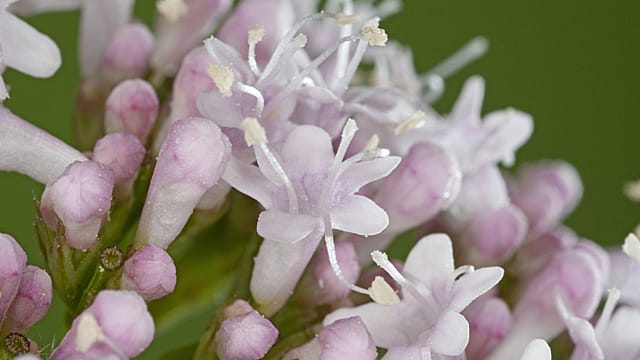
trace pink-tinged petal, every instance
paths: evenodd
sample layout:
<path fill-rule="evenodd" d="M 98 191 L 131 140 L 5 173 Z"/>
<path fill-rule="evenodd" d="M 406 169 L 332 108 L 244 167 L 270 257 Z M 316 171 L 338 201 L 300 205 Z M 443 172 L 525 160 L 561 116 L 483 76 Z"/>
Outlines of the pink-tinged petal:
<path fill-rule="evenodd" d="M 270 209 L 262 212 L 258 218 L 257 229 L 258 234 L 264 238 L 269 240 L 292 244 L 297 242 L 303 239 L 315 231 L 322 230 L 323 226 L 320 218 L 308 215 L 298 214 L 292 214 L 274 209 Z"/>
<path fill-rule="evenodd" d="M 367 328 L 378 347 L 389 348 L 407 346 L 417 341 L 419 337 L 425 330 L 425 316 L 416 300 L 409 296 L 405 296 L 401 303 L 396 305 L 387 306 L 374 303 L 369 303 L 352 308 L 341 308 L 334 311 L 325 317 L 323 324 L 326 326 L 333 323 L 338 320 L 356 316 L 360 318 Z"/>
<path fill-rule="evenodd" d="M 509 332 L 512 325 L 512 315 L 505 301 L 496 297 L 483 297 L 472 303 L 465 311 L 464 314 L 470 325 L 470 339 L 466 350 L 467 360 L 482 360 L 499 344 L 500 344 Z"/>
<path fill-rule="evenodd" d="M 277 190 L 272 184 L 260 171 L 256 166 L 250 165 L 235 158 L 231 157 L 223 175 L 224 180 L 237 190 L 249 196 L 259 202 L 266 209 L 274 207 L 274 201 L 271 194 Z"/>
<path fill-rule="evenodd" d="M 454 268 L 453 259 L 453 250 L 451 241 L 448 235 L 444 234 L 433 234 L 424 237 L 415 245 L 409 254 L 405 263 L 404 273 L 412 276 L 413 278 L 418 279 L 423 283 L 428 285 L 445 278 L 451 277 Z"/>
<path fill-rule="evenodd" d="M 50 276 L 47 272 L 34 266 L 27 266 L 21 275 L 20 286 L 11 306 L 7 314 L 6 321 L 10 330 L 20 332 L 24 331 L 39 321 L 44 317 L 48 310 L 52 300 L 52 284 Z"/>
<path fill-rule="evenodd" d="M 463 352 L 469 341 L 469 324 L 465 318 L 457 312 L 448 310 L 440 317 L 435 326 L 429 332 L 429 338 L 433 352 L 444 355 L 451 356 L 459 355 Z"/>
<path fill-rule="evenodd" d="M 159 15 L 156 21 L 157 47 L 152 61 L 153 67 L 162 73 L 169 76 L 173 75 L 178 68 L 184 56 L 206 36 L 209 35 L 220 19 L 230 8 L 233 2 L 230 0 L 184 0 L 188 12 L 173 22 L 168 19 L 163 15 Z"/>
<path fill-rule="evenodd" d="M 333 162 L 334 154 L 331 140 L 328 134 L 320 128 L 309 125 L 303 125 L 295 128 L 289 135 L 284 143 L 280 152 L 287 174 L 293 178 L 298 178 L 304 174 L 313 174 L 321 172 L 326 172 Z"/>
<path fill-rule="evenodd" d="M 56 44 L 48 37 L 38 31 L 30 25 L 7 12 L 0 11 L 0 44 L 2 44 L 2 59 L 4 64 L 21 72 L 37 77 L 47 78 L 51 76 L 57 71 L 61 64 L 61 54 Z"/>
<path fill-rule="evenodd" d="M 484 95 L 485 85 L 484 79 L 478 76 L 474 76 L 467 79 L 461 92 L 449 116 L 450 120 L 459 123 L 464 123 L 474 125 L 479 125 L 480 123 L 481 112 Z"/>
<path fill-rule="evenodd" d="M 9 235 L 0 233 L 0 292 L 2 295 L 0 298 L 0 318 L 4 318 L 5 315 L 19 290 L 19 286 L 22 274 L 26 266 L 27 257 L 25 253 L 13 237 Z"/>
<path fill-rule="evenodd" d="M 222 321 L 218 330 L 215 336 L 216 351 L 221 360 L 255 360 L 262 359 L 277 340 L 279 332 L 277 328 L 267 319 L 256 311 L 252 310 L 244 314 L 233 316 Z"/>
<path fill-rule="evenodd" d="M 459 191 L 462 176 L 457 162 L 450 152 L 439 146 L 428 143 L 418 143 L 411 148 L 395 171 L 393 171 L 385 181 L 375 198 L 376 202 L 387 211 L 391 220 L 390 226 L 394 231 L 401 232 L 426 221 L 450 205 L 457 195 Z"/>
<path fill-rule="evenodd" d="M 248 51 L 248 31 L 252 26 L 260 25 L 265 28 L 265 34 L 263 40 L 256 46 L 256 56 L 259 64 L 264 65 L 269 58 L 278 41 L 292 25 L 295 17 L 291 3 L 293 1 L 285 0 L 242 0 L 220 29 L 218 35 L 221 40 L 237 49 L 246 58 Z"/>
<path fill-rule="evenodd" d="M 168 136 L 160 151 L 138 227 L 135 244 L 141 246 L 150 243 L 165 248 L 172 242 L 182 229 L 205 192 L 216 184 L 224 171 L 230 156 L 230 145 L 228 139 L 214 123 L 209 120 L 201 118 L 189 118 L 174 123 Z"/>
<path fill-rule="evenodd" d="M 348 194 L 354 193 L 358 191 L 364 186 L 374 181 L 378 180 L 387 176 L 400 164 L 401 158 L 396 156 L 387 156 L 389 157 L 378 158 L 370 161 L 360 162 L 350 166 L 341 173 L 337 179 L 341 190 Z"/>
<path fill-rule="evenodd" d="M 483 122 L 483 128 L 486 133 L 480 145 L 472 155 L 472 162 L 476 167 L 497 162 L 500 162 L 507 166 L 513 165 L 515 158 L 515 151 L 523 145 L 529 138 L 533 131 L 533 120 L 531 116 L 523 112 L 512 109 L 493 112 L 486 115 Z"/>
<path fill-rule="evenodd" d="M 214 121 L 218 126 L 233 128 L 241 128 L 241 123 L 245 117 L 241 105 L 245 96 L 238 92 L 234 93 L 231 97 L 226 97 L 216 89 L 199 93 L 196 97 L 197 110 L 204 116 Z"/>
<path fill-rule="evenodd" d="M 450 306 L 451 309 L 459 312 L 465 309 L 471 302 L 497 285 L 504 275 L 504 270 L 499 267 L 489 267 L 485 268 L 482 268 L 462 276 L 453 284 L 453 297 Z"/>
<path fill-rule="evenodd" d="M 124 132 L 114 132 L 106 135 L 96 142 L 93 153 L 93 160 L 101 163 L 111 168 L 113 172 L 116 186 L 119 187 L 128 185 L 137 175 L 145 155 L 146 151 L 143 145 L 137 137 L 130 133 Z"/>
<path fill-rule="evenodd" d="M 604 355 L 596 337 L 595 331 L 592 325 L 587 320 L 575 317 L 576 316 L 569 316 L 566 320 L 567 329 L 571 338 L 575 345 L 575 350 L 589 355 L 588 359 L 599 360 L 604 360 Z"/>
<path fill-rule="evenodd" d="M 389 219 L 385 211 L 373 201 L 366 197 L 358 195 L 352 195 L 347 197 L 336 207 L 332 209 L 330 213 L 332 226 L 335 229 L 356 234 L 365 236 L 378 234 L 384 230 L 389 223 Z"/>
<path fill-rule="evenodd" d="M 82 2 L 81 0 L 21 0 L 13 3 L 9 8 L 11 13 L 22 15 L 29 15 L 47 12 L 72 10 L 79 8 Z"/>
<path fill-rule="evenodd" d="M 83 161 L 87 159 L 84 155 L 51 135 L 19 118 L 4 108 L 0 107 L 0 169 L 6 171 L 15 171 L 28 176 L 44 184 L 54 180 L 62 174 L 66 167 L 75 161 Z"/>
<path fill-rule="evenodd" d="M 267 316 L 273 315 L 283 306 L 292 293 L 317 247 L 322 237 L 322 232 L 314 232 L 304 239 L 293 244 L 284 243 L 268 239 L 264 240 L 256 257 L 250 284 L 251 293 L 257 304 L 260 311 Z"/>
<path fill-rule="evenodd" d="M 326 327 L 318 334 L 317 339 L 323 348 L 318 360 L 350 359 L 353 360 L 373 360 L 377 358 L 377 352 L 376 347 L 372 339 L 363 322 L 357 317 L 338 320 Z"/>
<path fill-rule="evenodd" d="M 613 315 L 608 326 L 601 336 L 601 345 L 606 359 L 611 359 L 620 360 L 632 358 L 637 358 L 640 354 L 640 309 L 628 306 L 624 306 L 617 309 Z"/>
<path fill-rule="evenodd" d="M 223 42 L 219 38 L 210 37 L 204 41 L 205 47 L 210 57 L 209 59 L 210 63 L 218 65 L 230 67 L 233 71 L 235 80 L 248 84 L 252 84 L 255 83 L 255 77 L 244 57 L 239 54 L 235 48 Z"/>
<path fill-rule="evenodd" d="M 83 1 L 80 23 L 80 62 L 82 73 L 85 77 L 89 77 L 97 75 L 98 70 L 103 61 L 105 52 L 113 36 L 120 27 L 126 24 L 129 20 L 133 10 L 134 0 L 111 0 L 109 1 Z"/>
<path fill-rule="evenodd" d="M 534 339 L 527 345 L 520 359 L 521 360 L 552 360 L 551 350 L 548 344 L 544 340 L 540 339 Z"/>
<path fill-rule="evenodd" d="M 480 214 L 484 213 L 488 210 L 501 208 L 506 206 L 510 203 L 505 180 L 496 166 L 487 166 L 468 175 L 464 176 L 459 194 L 457 200 L 451 207 L 448 214 L 453 226 L 458 226 L 463 223 L 467 223 L 471 219 Z"/>

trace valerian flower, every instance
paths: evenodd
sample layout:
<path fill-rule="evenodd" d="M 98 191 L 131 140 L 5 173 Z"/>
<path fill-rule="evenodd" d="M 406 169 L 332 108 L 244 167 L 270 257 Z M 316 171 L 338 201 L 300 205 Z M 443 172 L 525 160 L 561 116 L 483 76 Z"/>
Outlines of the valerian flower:
<path fill-rule="evenodd" d="M 460 313 L 475 299 L 495 286 L 503 276 L 503 268 L 491 267 L 475 270 L 470 266 L 462 266 L 454 270 L 452 242 L 445 234 L 436 234 L 425 237 L 418 242 L 409 255 L 402 274 L 393 266 L 384 253 L 376 252 L 372 253 L 373 261 L 386 270 L 402 287 L 402 299 L 399 304 L 387 306 L 375 303 L 371 303 L 352 308 L 338 309 L 325 318 L 324 323 L 329 324 L 339 319 L 359 315 L 371 334 L 377 346 L 389 349 L 384 359 L 404 359 L 413 358 L 420 359 L 426 356 L 436 357 L 440 355 L 449 356 L 457 356 L 463 352 L 469 342 L 469 323 Z"/>

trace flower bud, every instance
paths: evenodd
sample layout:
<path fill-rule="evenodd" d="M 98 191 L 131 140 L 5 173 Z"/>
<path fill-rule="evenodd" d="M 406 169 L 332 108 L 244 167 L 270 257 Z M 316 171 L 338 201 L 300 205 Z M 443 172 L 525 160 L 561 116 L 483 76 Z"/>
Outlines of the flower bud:
<path fill-rule="evenodd" d="M 11 331 L 24 331 L 42 319 L 48 310 L 52 300 L 52 284 L 51 279 L 47 272 L 34 266 L 27 266 L 22 273 L 19 289 L 7 314 L 6 320 Z"/>
<path fill-rule="evenodd" d="M 258 25 L 263 27 L 264 32 L 264 36 L 256 47 L 256 58 L 258 64 L 265 65 L 269 59 L 272 52 L 280 39 L 291 26 L 295 19 L 294 10 L 289 0 L 243 0 L 237 6 L 222 26 L 217 35 L 219 39 L 235 48 L 244 58 L 247 58 L 249 45 L 248 40 L 249 30 Z"/>
<path fill-rule="evenodd" d="M 200 200 L 197 206 L 197 210 L 212 210 L 218 208 L 223 205 L 226 198 L 232 187 L 225 181 L 221 181 L 215 185 L 204 194 Z"/>
<path fill-rule="evenodd" d="M 522 278 L 536 273 L 549 261 L 553 258 L 554 254 L 558 253 L 566 249 L 574 247 L 578 243 L 578 238 L 574 232 L 570 229 L 565 227 L 560 227 L 538 236 L 525 243 L 523 247 L 519 250 L 514 263 L 514 269 Z"/>
<path fill-rule="evenodd" d="M 467 360 L 478 360 L 482 359 L 492 351 L 506 336 L 510 329 L 512 321 L 511 313 L 507 305 L 502 299 L 493 297 L 479 299 L 471 304 L 464 312 L 464 316 L 468 320 L 470 329 L 470 336 L 469 343 L 466 349 Z"/>
<path fill-rule="evenodd" d="M 526 236 L 527 224 L 526 218 L 519 209 L 512 206 L 508 206 L 495 210 L 491 210 L 474 218 L 463 232 L 463 238 L 467 247 L 465 247 L 467 262 L 472 263 L 478 266 L 496 265 L 500 264 L 509 259 L 514 252 L 518 249 Z"/>
<path fill-rule="evenodd" d="M 168 76 L 173 75 L 178 68 L 183 57 L 204 37 L 211 33 L 218 21 L 230 8 L 234 1 L 228 0 L 181 0 L 183 7 L 179 9 L 161 8 L 155 31 L 157 35 L 156 48 L 152 60 L 152 66 L 159 72 Z"/>
<path fill-rule="evenodd" d="M 390 223 L 388 230 L 402 231 L 417 225 L 431 218 L 451 204 L 460 189 L 461 174 L 455 159 L 443 148 L 429 143 L 420 143 L 413 146 L 397 168 L 387 177 L 375 200 L 389 215 Z"/>
<path fill-rule="evenodd" d="M 135 135 L 121 131 L 119 132 L 107 134 L 96 142 L 93 153 L 93 160 L 108 166 L 113 171 L 117 198 L 127 198 L 131 191 L 132 185 L 137 175 L 146 152 L 144 147 Z"/>
<path fill-rule="evenodd" d="M 146 302 L 163 297 L 173 292 L 176 284 L 176 269 L 172 259 L 164 249 L 153 245 L 146 245 L 135 252 L 124 264 L 124 270 L 120 285 L 121 289 L 136 291 Z"/>
<path fill-rule="evenodd" d="M 228 318 L 222 321 L 215 337 L 216 349 L 217 353 L 221 360 L 255 360 L 262 359 L 276 341 L 279 333 L 277 329 L 271 322 L 256 311 L 253 310 L 246 313 Z"/>
<path fill-rule="evenodd" d="M 159 153 L 136 235 L 135 245 L 139 247 L 149 243 L 165 248 L 172 242 L 181 231 L 203 194 L 217 183 L 225 168 L 230 156 L 230 145 L 228 139 L 212 121 L 200 118 L 191 118 L 174 123 Z"/>
<path fill-rule="evenodd" d="M 154 39 L 152 34 L 146 26 L 140 23 L 132 23 L 119 28 L 114 35 L 105 53 L 103 63 L 105 78 L 112 83 L 117 83 L 125 79 L 143 77 L 149 68 L 151 56 L 154 48 Z"/>
<path fill-rule="evenodd" d="M 42 130 L 19 118 L 3 107 L 0 107 L 0 170 L 7 171 L 14 171 L 26 175 L 39 182 L 45 184 L 54 180 L 61 175 L 67 166 L 75 161 L 82 161 L 87 159 L 84 155 L 61 141 Z"/>
<path fill-rule="evenodd" d="M 113 89 L 106 101 L 105 129 L 108 133 L 120 131 L 125 131 L 134 135 L 144 144 L 156 120 L 158 113 L 159 102 L 155 91 L 151 85 L 145 81 L 140 79 L 125 80 Z"/>
<path fill-rule="evenodd" d="M 143 299 L 136 292 L 126 291 L 103 290 L 96 297 L 93 303 L 74 320 L 70 330 L 65 336 L 57 349 L 51 355 L 50 360 L 77 359 L 93 359 L 120 358 L 124 355 L 128 358 L 136 357 L 146 349 L 153 339 L 154 331 L 154 323 Z"/>
<path fill-rule="evenodd" d="M 327 252 L 325 248 L 321 247 L 316 253 L 307 272 L 303 278 L 300 287 L 304 301 L 309 304 L 318 305 L 332 303 L 348 296 L 351 290 L 341 281 L 337 277 L 331 266 Z M 358 278 L 360 271 L 360 267 L 353 243 L 346 241 L 342 241 L 335 244 L 335 250 L 338 263 L 345 279 L 351 283 L 355 283 Z"/>
<path fill-rule="evenodd" d="M 224 309 L 222 315 L 224 320 L 225 319 L 245 314 L 254 310 L 249 303 L 242 299 L 238 299 Z"/>
<path fill-rule="evenodd" d="M 27 256 L 15 239 L 9 235 L 0 233 L 0 319 L 3 319 L 19 289 L 20 282 L 22 274 L 26 266 Z"/>
<path fill-rule="evenodd" d="M 42 196 L 41 211 L 45 221 L 50 227 L 55 228 L 58 218 L 64 226 L 66 240 L 71 247 L 78 249 L 87 249 L 95 244 L 99 232 L 107 217 L 111 204 L 112 193 L 114 186 L 114 176 L 112 170 L 102 164 L 92 161 L 78 161 L 70 165 L 58 179 L 48 184 Z"/>

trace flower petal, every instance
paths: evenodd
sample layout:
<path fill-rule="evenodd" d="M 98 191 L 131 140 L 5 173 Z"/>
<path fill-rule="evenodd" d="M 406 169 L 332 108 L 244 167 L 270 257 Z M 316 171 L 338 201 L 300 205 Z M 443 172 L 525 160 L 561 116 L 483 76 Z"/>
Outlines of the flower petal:
<path fill-rule="evenodd" d="M 462 90 L 449 116 L 452 122 L 453 121 L 461 123 L 478 124 L 480 123 L 481 110 L 484 96 L 485 85 L 484 78 L 477 76 L 473 76 L 466 81 Z"/>
<path fill-rule="evenodd" d="M 504 271 L 501 267 L 488 267 L 486 268 L 482 268 L 462 276 L 462 277 L 455 281 L 453 288 L 452 300 L 450 306 L 450 308 L 456 311 L 462 311 L 474 300 L 492 288 L 503 278 Z"/>
<path fill-rule="evenodd" d="M 389 349 L 385 354 L 382 360 L 432 360 L 431 353 L 430 349 L 421 348 L 417 346 L 408 346 L 404 347 L 394 347 Z"/>
<path fill-rule="evenodd" d="M 365 236 L 378 234 L 386 228 L 389 222 L 386 212 L 371 200 L 363 196 L 357 195 L 352 195 L 345 198 L 339 206 L 333 209 L 330 213 L 333 228 L 339 230 Z"/>
<path fill-rule="evenodd" d="M 273 200 L 270 192 L 273 188 L 272 184 L 264 176 L 256 166 L 250 165 L 243 162 L 232 156 L 229 161 L 222 177 L 224 180 L 237 190 L 251 197 L 257 201 L 265 208 L 271 208 L 273 204 Z"/>
<path fill-rule="evenodd" d="M 310 125 L 303 125 L 295 128 L 289 135 L 284 143 L 280 152 L 284 165 L 285 169 L 290 176 L 296 178 L 296 174 L 312 174 L 322 172 L 327 172 L 333 161 L 334 155 L 332 144 L 329 135 L 323 129 Z"/>
<path fill-rule="evenodd" d="M 0 11 L 0 43 L 3 47 L 2 51 L 3 63 L 12 68 L 35 77 L 50 77 L 57 71 L 61 64 L 61 54 L 56 44 L 47 36 L 39 32 L 27 23 L 7 12 Z"/>
<path fill-rule="evenodd" d="M 268 239 L 264 240 L 256 257 L 250 285 L 251 292 L 258 305 L 258 310 L 266 316 L 270 316 L 277 312 L 285 303 L 291 294 L 315 251 L 322 236 L 320 232 L 314 232 L 304 239 L 293 244 L 289 244 Z"/>
<path fill-rule="evenodd" d="M 434 328 L 430 330 L 429 338 L 433 351 L 439 354 L 450 356 L 460 355 L 466 347 L 469 341 L 469 324 L 465 318 L 460 314 L 454 311 L 447 311 L 439 318 Z"/>
<path fill-rule="evenodd" d="M 389 157 L 379 158 L 368 161 L 360 162 L 350 166 L 343 171 L 338 177 L 337 181 L 345 193 L 351 194 L 356 192 L 365 185 L 377 180 L 385 177 L 391 173 L 396 168 L 400 162 L 401 158 L 396 156 L 387 156 Z"/>
<path fill-rule="evenodd" d="M 534 339 L 527 345 L 522 356 L 519 360 L 551 360 L 551 351 L 549 346 L 544 340 L 540 339 Z"/>
<path fill-rule="evenodd" d="M 22 15 L 31 15 L 39 13 L 77 9 L 81 4 L 81 0 L 20 0 L 11 5 L 10 10 L 12 13 Z"/>
<path fill-rule="evenodd" d="M 323 227 L 320 218 L 308 215 L 296 214 L 291 214 L 287 212 L 271 209 L 262 212 L 258 218 L 257 229 L 258 234 L 263 237 L 275 241 L 292 244 L 301 240 L 310 234 L 315 230 L 319 230 Z"/>
<path fill-rule="evenodd" d="M 415 245 L 409 254 L 405 263 L 404 273 L 409 275 L 427 285 L 432 284 L 435 280 L 450 277 L 454 269 L 452 244 L 448 235 L 444 234 L 433 234 L 424 237 Z"/>

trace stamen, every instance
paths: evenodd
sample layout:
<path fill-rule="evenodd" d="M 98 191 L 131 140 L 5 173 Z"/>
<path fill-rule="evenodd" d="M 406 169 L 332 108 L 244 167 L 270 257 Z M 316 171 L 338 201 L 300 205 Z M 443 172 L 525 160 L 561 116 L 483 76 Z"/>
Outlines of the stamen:
<path fill-rule="evenodd" d="M 372 150 L 377 149 L 380 141 L 379 137 L 377 134 L 373 134 L 369 139 L 365 145 L 362 150 L 364 152 Z"/>
<path fill-rule="evenodd" d="M 370 46 L 385 46 L 388 40 L 388 36 L 385 31 L 385 30 L 376 26 L 364 26 L 361 31 L 361 35 L 364 40 L 367 41 Z"/>
<path fill-rule="evenodd" d="M 283 183 L 287 193 L 290 213 L 297 214 L 299 209 L 296 192 L 291 182 L 283 168 L 267 145 L 266 131 L 260 124 L 256 118 L 249 118 L 244 119 L 241 124 L 245 132 L 245 140 L 249 146 L 253 146 L 255 153 L 261 152 L 262 154 L 267 160 L 274 171 Z"/>
<path fill-rule="evenodd" d="M 265 101 L 263 96 L 261 92 L 255 87 L 238 82 L 234 83 L 234 88 L 239 91 L 248 95 L 255 97 L 256 101 L 255 110 L 256 119 L 257 118 L 261 117 L 264 110 Z"/>
<path fill-rule="evenodd" d="M 622 247 L 623 252 L 633 259 L 640 262 L 640 241 L 636 235 L 631 232 L 625 239 L 624 245 Z"/>
<path fill-rule="evenodd" d="M 444 78 L 445 78 L 460 70 L 472 62 L 485 55 L 489 47 L 489 43 L 487 39 L 481 36 L 474 38 L 448 58 L 443 61 L 422 77 L 425 78 L 430 75 L 436 74 Z"/>
<path fill-rule="evenodd" d="M 598 337 L 602 336 L 608 325 L 610 319 L 617 303 L 620 298 L 621 294 L 620 290 L 616 288 L 611 288 L 613 289 L 609 289 L 607 299 L 603 308 L 601 315 L 596 324 L 595 328 L 596 336 Z"/>
<path fill-rule="evenodd" d="M 340 281 L 351 290 L 362 294 L 371 296 L 369 290 L 360 287 L 350 282 L 345 278 L 343 273 L 338 262 L 336 253 L 330 216 L 327 213 L 323 218 L 324 223 L 325 237 L 325 244 L 330 264 L 335 274 Z"/>
<path fill-rule="evenodd" d="M 400 303 L 400 298 L 390 285 L 380 276 L 376 276 L 374 280 L 369 288 L 370 298 L 377 303 L 383 305 L 394 305 Z"/>
<path fill-rule="evenodd" d="M 336 56 L 336 62 L 333 79 L 331 85 L 332 87 L 336 85 L 344 75 L 349 62 L 350 44 L 349 42 L 344 42 L 338 49 Z M 349 23 L 350 19 L 346 19 L 347 16 L 353 16 L 354 8 L 352 0 L 343 0 L 343 13 L 338 13 L 336 16 L 336 23 L 341 26 L 340 33 L 340 38 L 347 36 L 352 32 L 352 25 Z"/>
<path fill-rule="evenodd" d="M 320 211 L 325 211 L 330 198 L 331 192 L 345 155 L 355 134 L 358 129 L 356 122 L 352 119 L 348 119 L 343 129 L 340 143 L 332 164 L 330 168 L 322 190 L 321 195 L 317 209 Z"/>
<path fill-rule="evenodd" d="M 411 130 L 424 126 L 426 119 L 426 114 L 422 111 L 417 111 L 401 122 L 395 127 L 394 132 L 397 136 Z"/>
<path fill-rule="evenodd" d="M 352 25 L 358 21 L 360 20 L 360 15 L 356 14 L 351 14 L 351 12 L 350 11 L 348 15 L 344 13 L 340 12 L 341 13 L 337 13 L 335 18 L 336 20 L 336 24 L 340 26 L 343 26 Z M 347 12 L 346 8 L 345 7 L 345 12 Z"/>
<path fill-rule="evenodd" d="M 210 64 L 207 68 L 207 73 L 211 78 L 222 95 L 229 98 L 232 94 L 232 88 L 234 84 L 235 80 L 234 74 L 232 69 L 227 66 L 223 66 L 215 64 Z"/>
<path fill-rule="evenodd" d="M 189 9 L 186 3 L 182 0 L 159 0 L 156 5 L 158 12 L 162 15 L 171 23 L 175 23 L 187 14 Z"/>
<path fill-rule="evenodd" d="M 248 53 L 248 60 L 250 67 L 252 71 L 255 75 L 260 76 L 261 72 L 257 64 L 255 50 L 256 45 L 263 39 L 265 32 L 264 26 L 257 25 L 249 29 L 248 34 L 248 42 L 249 46 Z"/>
<path fill-rule="evenodd" d="M 397 269 L 390 261 L 387 254 L 378 250 L 376 250 L 371 253 L 371 257 L 375 264 L 387 272 L 397 283 L 403 287 L 412 288 L 413 286 Z"/>

